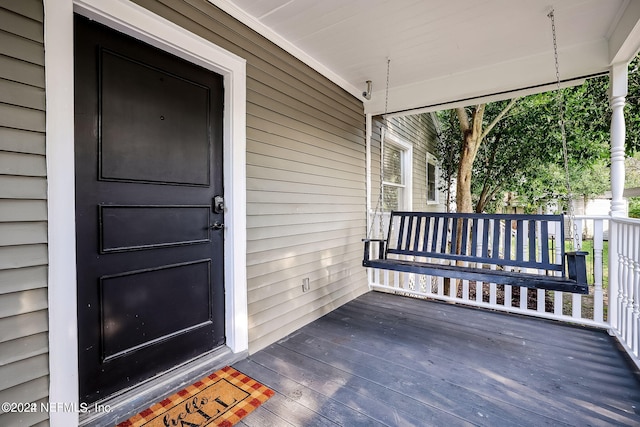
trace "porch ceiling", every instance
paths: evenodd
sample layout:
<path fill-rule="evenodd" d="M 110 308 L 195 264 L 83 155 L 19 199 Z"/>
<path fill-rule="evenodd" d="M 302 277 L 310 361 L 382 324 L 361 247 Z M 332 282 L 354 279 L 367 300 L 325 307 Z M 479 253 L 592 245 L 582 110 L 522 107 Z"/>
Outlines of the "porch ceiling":
<path fill-rule="evenodd" d="M 470 104 L 480 97 L 505 98 L 512 96 L 504 93 L 529 88 L 526 92 L 536 92 L 555 81 L 551 25 L 547 15 L 553 6 L 555 12 L 562 80 L 570 80 L 606 72 L 610 64 L 629 61 L 640 50 L 640 0 L 347 0 L 209 0 L 307 63 L 360 99 L 367 80 L 373 80 L 373 96 L 365 105 L 366 112 L 384 112 L 387 57 L 391 59 L 391 70 L 388 111 L 392 112 L 428 107 L 455 102 Z"/>

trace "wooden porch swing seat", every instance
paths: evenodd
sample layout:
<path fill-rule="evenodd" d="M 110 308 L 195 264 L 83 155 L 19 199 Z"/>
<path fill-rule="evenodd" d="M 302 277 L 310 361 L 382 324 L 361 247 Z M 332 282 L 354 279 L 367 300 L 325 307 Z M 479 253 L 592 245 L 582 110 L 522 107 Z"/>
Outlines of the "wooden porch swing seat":
<path fill-rule="evenodd" d="M 586 271 L 586 251 L 564 252 L 564 215 L 476 214 L 453 213 L 395 212 L 391 213 L 387 239 L 364 239 L 364 253 L 363 266 L 380 269 L 427 275 L 582 294 L 588 294 Z M 372 243 L 377 245 L 374 255 L 372 251 Z"/>

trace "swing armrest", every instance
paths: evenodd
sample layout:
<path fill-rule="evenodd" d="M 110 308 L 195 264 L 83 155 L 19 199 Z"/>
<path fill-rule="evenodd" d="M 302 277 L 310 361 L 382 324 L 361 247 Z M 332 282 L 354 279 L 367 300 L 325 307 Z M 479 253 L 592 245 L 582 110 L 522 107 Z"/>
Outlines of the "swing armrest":
<path fill-rule="evenodd" d="M 385 248 L 386 240 L 382 239 L 361 239 L 364 243 L 364 252 L 363 265 L 368 267 L 368 262 L 370 259 L 371 252 L 370 251 L 370 245 L 373 241 L 378 243 L 378 259 L 386 259 L 386 253 Z"/>
<path fill-rule="evenodd" d="M 585 251 L 574 251 L 570 252 L 566 252 L 565 255 L 567 260 L 568 274 L 569 279 L 574 280 L 579 284 L 583 284 L 584 285 L 588 284 L 587 278 L 586 267 L 586 256 L 590 253 Z"/>

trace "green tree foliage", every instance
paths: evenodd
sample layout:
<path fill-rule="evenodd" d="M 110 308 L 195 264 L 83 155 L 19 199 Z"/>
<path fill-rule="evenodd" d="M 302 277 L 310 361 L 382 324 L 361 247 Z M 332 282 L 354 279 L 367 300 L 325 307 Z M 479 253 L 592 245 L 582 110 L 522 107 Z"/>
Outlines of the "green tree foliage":
<path fill-rule="evenodd" d="M 629 217 L 632 218 L 640 218 L 640 197 L 634 197 L 629 200 Z"/>
<path fill-rule="evenodd" d="M 632 61 L 629 67 L 629 84 L 628 95 L 626 98 L 627 104 L 625 108 L 625 117 L 627 129 L 632 131 L 627 132 L 626 149 L 628 155 L 632 155 L 633 153 L 640 152 L 640 54 Z"/>
<path fill-rule="evenodd" d="M 501 205 L 505 193 L 509 192 L 517 194 L 522 205 L 528 210 L 534 210 L 548 201 L 566 198 L 567 192 L 564 167 L 560 117 L 564 116 L 567 141 L 570 183 L 574 197 L 589 197 L 606 191 L 609 187 L 609 130 L 611 114 L 608 105 L 608 76 L 603 76 L 587 80 L 579 86 L 562 89 L 562 103 L 558 104 L 556 91 L 528 96 L 520 99 L 483 139 L 474 163 L 472 182 L 472 197 L 477 211 L 493 211 Z M 455 178 L 460 156 L 461 138 L 460 127 L 455 113 L 451 110 L 438 112 L 441 130 L 438 153 L 442 163 L 444 181 Z M 630 66 L 628 103 L 625 112 L 627 124 L 627 153 L 640 151 L 640 76 L 637 58 Z M 509 100 L 490 103 L 485 106 L 484 125 L 493 121 L 508 104 Z M 561 115 L 559 104 L 564 108 Z"/>

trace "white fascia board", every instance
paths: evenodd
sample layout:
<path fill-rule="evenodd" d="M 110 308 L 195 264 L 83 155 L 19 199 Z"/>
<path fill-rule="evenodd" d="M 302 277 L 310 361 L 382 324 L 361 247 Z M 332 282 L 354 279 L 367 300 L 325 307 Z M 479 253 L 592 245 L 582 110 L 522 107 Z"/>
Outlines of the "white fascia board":
<path fill-rule="evenodd" d="M 519 60 L 496 64 L 486 67 L 466 70 L 462 72 L 390 89 L 388 99 L 388 112 L 392 113 L 401 111 L 404 116 L 410 109 L 412 114 L 416 112 L 434 111 L 483 102 L 493 101 L 547 91 L 555 88 L 555 69 L 553 53 L 528 57 Z M 607 61 L 608 44 L 604 39 L 595 43 L 577 45 L 559 52 L 560 64 L 560 73 L 562 81 L 573 80 L 567 86 L 579 84 L 584 76 L 607 73 L 609 67 Z M 373 93 L 372 100 L 365 103 L 365 112 L 375 115 L 385 113 L 385 95 L 382 89 Z"/>
<path fill-rule="evenodd" d="M 251 29 L 255 31 L 293 56 L 312 68 L 331 81 L 355 97 L 360 99 L 362 95 L 362 88 L 357 88 L 321 62 L 317 60 L 276 32 L 256 19 L 251 15 L 228 0 L 207 0 L 212 4 L 219 8 Z"/>

